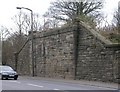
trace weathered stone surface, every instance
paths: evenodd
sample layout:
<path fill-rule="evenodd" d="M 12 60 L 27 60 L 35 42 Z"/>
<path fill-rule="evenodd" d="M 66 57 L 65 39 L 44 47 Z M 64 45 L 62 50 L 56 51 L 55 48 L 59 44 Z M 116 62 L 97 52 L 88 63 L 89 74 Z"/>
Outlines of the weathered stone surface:
<path fill-rule="evenodd" d="M 77 63 L 75 63 L 74 56 L 74 31 L 77 30 L 75 26 L 62 28 L 62 29 L 51 30 L 47 32 L 44 32 L 38 33 L 34 36 L 36 36 L 34 40 L 34 51 L 35 55 L 36 67 L 35 72 L 37 76 L 46 77 L 56 78 L 75 79 L 81 79 L 99 81 L 106 81 L 117 82 L 120 75 L 119 76 L 118 70 L 119 72 L 120 51 L 120 47 L 115 45 L 112 45 L 111 42 L 108 41 L 103 38 L 91 29 L 88 27 L 87 29 L 86 26 L 80 25 L 79 35 L 78 50 L 78 54 Z M 76 66 L 76 70 L 75 72 L 75 68 Z M 76 71 L 76 75 L 75 77 L 75 73 Z"/>
<path fill-rule="evenodd" d="M 87 30 L 85 28 L 81 28 L 84 30 L 81 30 L 82 35 L 80 35 L 79 42 L 79 54 L 77 66 L 77 79 L 93 80 L 104 81 L 112 81 L 117 82 L 118 80 L 117 81 L 118 75 L 118 63 L 120 59 L 120 52 L 119 54 L 120 49 L 119 47 L 113 48 L 115 47 L 106 47 L 105 44 L 98 40 L 100 39 L 97 38 L 93 36 L 95 35 L 90 35 L 91 33 Z"/>
<path fill-rule="evenodd" d="M 56 30 L 55 31 L 53 30 L 47 32 L 39 33 L 41 34 L 36 34 L 36 38 L 35 40 L 36 42 L 34 44 L 36 43 L 34 50 L 36 51 L 36 74 L 37 76 L 48 77 L 55 78 L 53 77 L 62 78 L 68 78 L 73 79 L 74 75 L 74 73 L 73 75 L 74 71 L 73 54 L 73 33 L 71 29 L 70 27 L 70 29 Z M 37 38 L 38 37 L 40 38 Z"/>

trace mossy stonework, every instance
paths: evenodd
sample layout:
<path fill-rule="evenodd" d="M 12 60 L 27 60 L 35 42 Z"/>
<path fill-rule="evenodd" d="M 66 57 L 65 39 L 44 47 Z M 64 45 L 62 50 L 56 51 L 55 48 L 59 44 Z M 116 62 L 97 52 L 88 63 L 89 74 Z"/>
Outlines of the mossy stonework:
<path fill-rule="evenodd" d="M 57 29 L 45 31 L 37 33 L 34 34 L 34 58 L 35 64 L 34 62 L 35 70 L 35 74 L 36 76 L 45 77 L 55 78 L 74 79 L 79 80 L 81 79 L 88 80 L 114 82 L 118 82 L 119 76 L 120 76 L 118 72 L 119 72 L 120 51 L 120 45 L 118 44 L 113 44 L 105 39 L 103 38 L 91 29 L 88 27 L 82 24 L 80 24 L 79 27 L 74 25 Z M 79 31 L 78 33 L 79 37 L 76 36 L 75 35 L 74 31 Z M 74 45 L 77 45 L 77 49 L 75 51 L 76 46 Z M 77 40 L 75 44 L 75 41 L 77 39 L 78 41 Z M 75 40 L 75 36 L 77 38 Z"/>

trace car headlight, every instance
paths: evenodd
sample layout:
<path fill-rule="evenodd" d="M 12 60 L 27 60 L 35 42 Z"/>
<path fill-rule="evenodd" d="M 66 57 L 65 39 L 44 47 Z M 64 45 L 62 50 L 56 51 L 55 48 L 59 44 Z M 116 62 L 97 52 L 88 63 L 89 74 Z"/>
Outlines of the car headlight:
<path fill-rule="evenodd" d="M 14 72 L 14 75 L 17 75 L 17 72 Z"/>
<path fill-rule="evenodd" d="M 2 75 L 8 75 L 8 73 L 2 72 Z"/>

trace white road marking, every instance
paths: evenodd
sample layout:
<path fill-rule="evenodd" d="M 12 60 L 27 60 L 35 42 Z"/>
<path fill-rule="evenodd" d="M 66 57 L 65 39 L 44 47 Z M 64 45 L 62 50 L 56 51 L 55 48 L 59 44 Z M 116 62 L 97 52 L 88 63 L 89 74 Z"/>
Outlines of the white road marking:
<path fill-rule="evenodd" d="M 20 84 L 22 82 L 14 81 L 7 81 L 10 82 L 19 83 Z"/>
<path fill-rule="evenodd" d="M 43 86 L 32 84 L 28 84 L 28 85 L 37 87 L 41 87 L 41 88 L 45 86 Z"/>
<path fill-rule="evenodd" d="M 54 90 L 61 90 L 59 89 L 55 89 L 57 88 L 53 89 Z"/>

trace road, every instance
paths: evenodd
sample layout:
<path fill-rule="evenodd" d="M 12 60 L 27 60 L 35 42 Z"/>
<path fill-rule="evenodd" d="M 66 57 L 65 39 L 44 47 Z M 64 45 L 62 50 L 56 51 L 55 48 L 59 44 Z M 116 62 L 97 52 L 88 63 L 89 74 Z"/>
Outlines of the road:
<path fill-rule="evenodd" d="M 19 79 L 17 80 L 10 80 L 12 79 L 8 80 L 2 80 L 2 90 L 116 90 L 116 88 L 108 87 L 101 86 L 87 85 L 74 82 L 70 81 L 72 82 L 61 80 L 63 81 L 58 80 L 60 81 L 53 79 L 55 80 L 49 79 L 47 79 L 47 80 L 43 78 L 44 79 L 39 78 L 27 77 L 19 77 Z"/>

